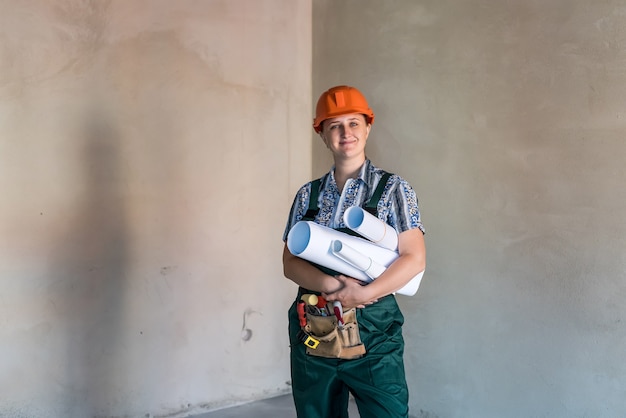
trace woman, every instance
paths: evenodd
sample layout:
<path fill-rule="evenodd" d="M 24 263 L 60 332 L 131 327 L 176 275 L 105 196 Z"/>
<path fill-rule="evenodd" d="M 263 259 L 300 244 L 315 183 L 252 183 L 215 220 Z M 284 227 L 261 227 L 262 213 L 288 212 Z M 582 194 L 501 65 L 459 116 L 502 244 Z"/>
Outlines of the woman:
<path fill-rule="evenodd" d="M 382 193 L 376 205 L 377 216 L 398 231 L 398 257 L 379 278 L 366 285 L 356 279 L 339 274 L 333 275 L 291 254 L 285 244 L 283 256 L 284 275 L 300 286 L 297 298 L 289 311 L 289 322 L 293 395 L 298 417 L 313 418 L 347 417 L 349 392 L 353 394 L 362 418 L 408 417 L 408 391 L 404 372 L 402 327 L 403 318 L 393 294 L 425 268 L 425 253 L 424 232 L 414 190 L 405 180 L 396 175 L 386 176 L 384 171 L 374 166 L 366 157 L 365 148 L 375 117 L 365 98 L 357 89 L 347 86 L 336 86 L 323 93 L 318 100 L 313 127 L 333 155 L 334 167 L 317 183 L 309 182 L 299 190 L 293 203 L 283 238 L 286 242 L 288 233 L 295 223 L 308 216 L 321 225 L 336 229 L 344 228 L 343 214 L 350 206 L 364 206 L 369 202 L 382 179 L 387 179 L 381 186 Z M 356 307 L 356 320 L 360 337 L 366 349 L 365 355 L 356 359 L 327 358 L 309 355 L 298 334 L 301 328 L 296 307 L 300 296 L 306 293 L 321 295 L 329 302 L 339 301 L 344 310 Z M 310 205 L 312 185 L 319 185 L 319 190 L 313 190 L 313 196 L 318 196 L 317 201 Z M 312 215 L 311 206 L 318 208 Z"/>

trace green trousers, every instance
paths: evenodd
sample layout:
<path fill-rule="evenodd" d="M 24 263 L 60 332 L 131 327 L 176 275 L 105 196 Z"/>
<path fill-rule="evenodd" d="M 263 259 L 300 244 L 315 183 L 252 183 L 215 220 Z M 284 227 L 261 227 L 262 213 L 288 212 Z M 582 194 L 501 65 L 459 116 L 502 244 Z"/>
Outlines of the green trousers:
<path fill-rule="evenodd" d="M 362 358 L 350 360 L 332 359 L 317 357 L 306 354 L 306 346 L 296 337 L 300 328 L 296 308 L 296 301 L 289 310 L 289 334 L 291 349 L 291 372 L 294 403 L 299 418 L 347 418 L 349 392 L 354 396 L 361 418 L 399 418 L 408 417 L 408 390 L 406 382 L 403 359 L 404 343 L 402 335 L 402 326 L 404 319 L 393 294 L 381 299 L 375 304 L 356 310 L 361 339 L 368 351 Z"/>

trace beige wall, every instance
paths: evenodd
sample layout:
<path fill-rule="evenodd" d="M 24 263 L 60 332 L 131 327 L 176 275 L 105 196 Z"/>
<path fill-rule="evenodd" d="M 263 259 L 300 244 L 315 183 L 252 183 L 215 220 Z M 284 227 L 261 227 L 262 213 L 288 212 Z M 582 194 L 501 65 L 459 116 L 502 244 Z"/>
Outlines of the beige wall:
<path fill-rule="evenodd" d="M 181 416 L 289 391 L 286 311 L 295 287 L 283 279 L 280 261 L 283 228 L 295 189 L 310 176 L 311 154 L 307 127 L 311 116 L 311 4 L 307 1 L 120 1 L 92 2 L 68 1 L 1 2 L 0 11 L 0 217 L 0 415 L 38 417 Z"/>
<path fill-rule="evenodd" d="M 405 176 L 417 190 L 427 232 L 427 268 L 419 295 L 400 301 L 406 317 L 406 359 L 413 417 L 616 417 L 626 411 L 626 363 L 623 356 L 626 345 L 626 217 L 626 168 L 626 9 L 623 1 L 548 0 L 506 1 L 491 0 L 439 1 L 318 0 L 314 2 L 313 97 L 333 84 L 346 83 L 360 87 L 370 99 L 377 118 L 369 139 L 368 154 L 378 165 Z M 329 168 L 325 151 L 314 138 L 314 172 L 319 175 Z"/>
<path fill-rule="evenodd" d="M 314 99 L 328 86 L 342 82 L 359 86 L 370 98 L 377 117 L 367 153 L 375 163 L 407 178 L 416 187 L 427 229 L 428 269 L 418 296 L 400 299 L 406 318 L 406 359 L 413 415 L 446 417 L 619 416 L 625 409 L 624 327 L 626 206 L 625 182 L 626 12 L 621 2 L 472 0 L 468 2 L 341 0 L 291 1 L 151 1 L 65 2 L 3 2 L 0 8 L 0 251 L 0 413 L 10 416 L 46 417 L 181 416 L 288 391 L 286 311 L 295 287 L 282 278 L 280 237 L 293 192 L 311 175 L 327 171 L 330 160 L 315 137 L 311 159 L 311 79 Z"/>

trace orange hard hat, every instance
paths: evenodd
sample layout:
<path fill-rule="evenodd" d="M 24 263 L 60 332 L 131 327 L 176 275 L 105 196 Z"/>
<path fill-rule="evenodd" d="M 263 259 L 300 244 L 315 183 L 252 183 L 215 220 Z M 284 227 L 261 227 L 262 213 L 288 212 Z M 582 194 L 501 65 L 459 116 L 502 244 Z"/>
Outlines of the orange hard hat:
<path fill-rule="evenodd" d="M 346 114 L 359 113 L 364 115 L 367 123 L 372 124 L 374 120 L 374 112 L 370 109 L 365 97 L 360 91 L 353 87 L 343 85 L 334 87 L 323 93 L 318 100 L 316 108 L 316 115 L 313 124 L 314 129 L 318 134 L 322 129 L 322 122 L 327 119 L 332 118 Z"/>

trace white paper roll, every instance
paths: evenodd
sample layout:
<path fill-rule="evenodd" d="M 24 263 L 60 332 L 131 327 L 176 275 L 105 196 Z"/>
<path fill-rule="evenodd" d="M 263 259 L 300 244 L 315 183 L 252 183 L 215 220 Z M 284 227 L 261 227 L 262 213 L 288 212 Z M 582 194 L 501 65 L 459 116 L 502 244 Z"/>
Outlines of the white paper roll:
<path fill-rule="evenodd" d="M 397 251 L 398 247 L 398 235 L 395 229 L 380 219 L 366 211 L 362 208 L 358 206 L 352 206 L 344 212 L 343 220 L 347 227 L 376 244 L 392 251 Z"/>
<path fill-rule="evenodd" d="M 378 278 L 386 269 L 385 267 L 375 262 L 370 258 L 360 253 L 354 249 L 343 243 L 339 240 L 334 240 L 331 244 L 333 254 L 349 264 L 363 272 L 372 279 Z"/>
<path fill-rule="evenodd" d="M 371 282 L 372 278 L 362 271 L 334 255 L 332 251 L 332 242 L 338 240 L 360 253 L 370 258 L 374 262 L 386 268 L 398 257 L 398 253 L 379 246 L 369 241 L 359 237 L 355 237 L 317 224 L 311 221 L 300 221 L 293 226 L 287 237 L 287 246 L 290 252 L 296 256 L 339 272 L 345 275 L 367 282 Z M 416 294 L 423 272 L 416 276 L 406 285 L 397 293 L 411 296 Z"/>

